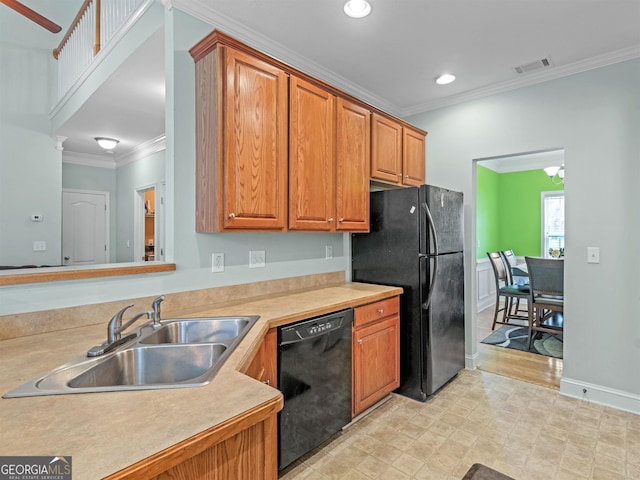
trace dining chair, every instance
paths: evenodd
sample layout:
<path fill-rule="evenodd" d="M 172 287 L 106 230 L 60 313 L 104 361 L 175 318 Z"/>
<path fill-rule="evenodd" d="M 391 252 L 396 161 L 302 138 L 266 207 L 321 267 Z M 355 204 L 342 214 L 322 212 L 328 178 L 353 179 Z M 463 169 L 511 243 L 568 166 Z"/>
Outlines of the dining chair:
<path fill-rule="evenodd" d="M 496 302 L 492 330 L 494 330 L 497 323 L 506 325 L 525 326 L 521 323 L 512 323 L 511 320 L 518 320 L 528 322 L 529 318 L 528 314 L 521 314 L 517 309 L 513 311 L 520 299 L 527 299 L 529 295 L 528 285 L 520 286 L 509 283 L 510 275 L 508 274 L 504 259 L 499 252 L 487 252 L 494 273 L 496 289 Z M 498 315 L 501 310 L 503 313 L 501 322 L 498 319 Z M 504 298 L 504 306 L 500 307 L 500 300 Z"/>
<path fill-rule="evenodd" d="M 530 346 L 533 332 L 537 335 L 542 332 L 554 334 L 563 331 L 563 323 L 551 322 L 557 312 L 563 314 L 564 294 L 564 259 L 549 259 L 525 257 L 529 276 L 528 314 L 529 320 L 528 345 Z"/>
<path fill-rule="evenodd" d="M 512 250 L 506 250 L 500 252 L 504 261 L 507 270 L 508 276 L 507 282 L 513 285 L 528 284 L 528 275 L 523 276 L 523 272 L 519 269 L 515 269 L 518 265 L 518 261 L 516 256 Z M 528 311 L 520 308 L 520 299 L 518 298 L 515 305 L 516 312 L 526 312 Z"/>

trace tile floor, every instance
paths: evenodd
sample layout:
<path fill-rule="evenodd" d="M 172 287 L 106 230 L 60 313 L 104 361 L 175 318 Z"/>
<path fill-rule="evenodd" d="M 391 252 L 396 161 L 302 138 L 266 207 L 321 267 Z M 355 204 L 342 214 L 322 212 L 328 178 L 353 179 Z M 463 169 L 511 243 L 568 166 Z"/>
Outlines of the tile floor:
<path fill-rule="evenodd" d="M 389 401 L 296 463 L 281 476 L 281 480 L 350 479 L 407 479 L 460 480 L 473 463 L 479 462 L 520 480 L 586 479 L 601 480 L 640 479 L 640 416 L 562 396 L 555 390 L 477 370 L 465 370 L 428 402 L 422 403 L 394 394 Z"/>

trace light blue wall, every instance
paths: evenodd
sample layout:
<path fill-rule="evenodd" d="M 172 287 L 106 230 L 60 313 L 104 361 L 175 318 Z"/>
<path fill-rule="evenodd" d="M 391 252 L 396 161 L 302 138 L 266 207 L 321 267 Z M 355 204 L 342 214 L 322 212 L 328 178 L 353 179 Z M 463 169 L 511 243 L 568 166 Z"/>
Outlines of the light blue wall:
<path fill-rule="evenodd" d="M 640 191 L 637 187 L 640 170 L 640 60 L 633 60 L 414 116 L 407 119 L 428 131 L 427 181 L 465 192 L 465 230 L 468 327 L 473 327 L 475 285 L 475 250 L 474 159 L 565 147 L 566 238 L 565 281 L 566 293 L 564 367 L 562 391 L 582 398 L 584 387 L 587 391 L 586 398 L 640 412 L 640 324 L 637 319 L 640 303 L 636 282 L 640 259 L 637 240 L 640 236 Z M 587 246 L 601 247 L 601 264 L 587 264 Z M 467 355 L 476 354 L 475 329 L 467 328 Z"/>
<path fill-rule="evenodd" d="M 55 86 L 55 71 L 50 51 L 27 48 L 19 43 L 13 43 L 5 30 L 0 39 L 0 245 L 0 265 L 59 265 L 61 248 L 61 151 L 56 149 L 56 142 L 51 138 L 48 119 L 48 112 L 54 98 L 51 86 Z M 33 252 L 33 241 L 46 241 L 46 251 Z M 30 217 L 34 214 L 43 215 L 44 222 L 31 222 Z"/>

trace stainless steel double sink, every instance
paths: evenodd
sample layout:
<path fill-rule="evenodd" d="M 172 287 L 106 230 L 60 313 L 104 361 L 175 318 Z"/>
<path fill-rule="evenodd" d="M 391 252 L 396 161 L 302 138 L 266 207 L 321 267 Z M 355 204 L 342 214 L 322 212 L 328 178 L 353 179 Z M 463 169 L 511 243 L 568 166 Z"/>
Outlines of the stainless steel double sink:
<path fill-rule="evenodd" d="M 133 331 L 135 337 L 114 351 L 107 354 L 91 358 L 84 355 L 5 394 L 3 398 L 48 395 L 133 390 L 180 388 L 201 386 L 209 383 L 221 366 L 259 317 L 254 315 L 233 317 L 212 317 L 163 320 L 158 327 L 148 323 Z"/>

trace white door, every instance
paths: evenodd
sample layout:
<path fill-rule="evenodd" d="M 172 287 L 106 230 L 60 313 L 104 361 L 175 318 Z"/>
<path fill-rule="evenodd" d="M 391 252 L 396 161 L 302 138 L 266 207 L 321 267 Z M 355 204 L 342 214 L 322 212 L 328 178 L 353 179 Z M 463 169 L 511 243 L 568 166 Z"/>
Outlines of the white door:
<path fill-rule="evenodd" d="M 63 190 L 62 195 L 62 264 L 67 265 L 77 265 L 100 264 L 109 263 L 108 215 L 108 192 L 95 192 L 72 190 Z"/>

